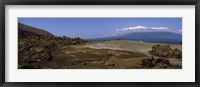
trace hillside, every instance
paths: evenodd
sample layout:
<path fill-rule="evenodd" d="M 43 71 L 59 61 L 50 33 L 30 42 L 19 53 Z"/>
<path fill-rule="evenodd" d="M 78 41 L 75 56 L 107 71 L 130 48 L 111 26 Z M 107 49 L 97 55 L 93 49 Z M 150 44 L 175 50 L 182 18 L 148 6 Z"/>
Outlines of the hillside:
<path fill-rule="evenodd" d="M 80 39 L 81 38 L 71 38 L 63 36 L 64 37 L 57 37 L 46 31 L 29 26 L 19 23 L 18 38 L 18 68 L 24 68 L 28 69 L 37 68 L 41 68 L 41 65 L 45 64 L 48 62 L 52 62 L 56 56 L 60 56 L 56 54 L 53 54 L 58 51 L 59 53 L 60 48 L 64 46 L 74 45 L 79 44 L 83 44 L 88 42 L 88 41 Z M 61 61 L 63 61 L 62 59 Z"/>
<path fill-rule="evenodd" d="M 47 31 L 40 29 L 30 26 L 20 23 L 18 23 L 18 29 L 19 31 L 28 32 L 38 35 L 50 36 L 54 35 L 52 34 Z"/>

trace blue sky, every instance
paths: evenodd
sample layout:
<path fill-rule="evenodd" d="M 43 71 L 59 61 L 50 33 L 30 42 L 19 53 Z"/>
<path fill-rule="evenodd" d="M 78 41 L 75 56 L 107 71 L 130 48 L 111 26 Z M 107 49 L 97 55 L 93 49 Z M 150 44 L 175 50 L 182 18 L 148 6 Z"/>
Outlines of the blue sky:
<path fill-rule="evenodd" d="M 80 37 L 84 39 L 95 38 L 110 36 L 112 36 L 113 33 L 125 30 L 142 29 L 168 29 L 174 31 L 182 31 L 182 18 L 18 18 L 18 22 L 31 26 L 45 30 L 57 36 L 66 36 L 74 38 L 75 37 Z"/>

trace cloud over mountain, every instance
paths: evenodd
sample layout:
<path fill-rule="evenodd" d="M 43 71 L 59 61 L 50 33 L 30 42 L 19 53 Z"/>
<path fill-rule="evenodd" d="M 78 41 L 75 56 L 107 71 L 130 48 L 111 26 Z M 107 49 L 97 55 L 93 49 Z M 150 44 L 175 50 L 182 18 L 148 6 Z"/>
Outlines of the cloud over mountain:
<path fill-rule="evenodd" d="M 115 30 L 118 31 L 125 31 L 130 30 L 143 29 L 147 29 L 147 27 L 145 27 L 138 25 L 140 26 L 131 27 L 120 29 Z"/>
<path fill-rule="evenodd" d="M 169 30 L 169 28 L 167 27 L 146 27 L 138 25 L 138 26 L 131 27 L 120 29 L 115 30 L 118 32 L 121 31 L 126 31 L 139 30 Z"/>
<path fill-rule="evenodd" d="M 161 30 L 165 30 L 169 28 L 166 27 L 152 27 L 149 29 L 154 29 Z"/>
<path fill-rule="evenodd" d="M 112 33 L 112 36 L 116 36 L 123 35 L 130 33 L 139 32 L 170 32 L 180 34 L 182 35 L 182 29 L 171 29 L 167 27 L 147 27 L 139 25 L 137 26 L 129 27 L 120 29 L 116 29 L 115 32 Z"/>

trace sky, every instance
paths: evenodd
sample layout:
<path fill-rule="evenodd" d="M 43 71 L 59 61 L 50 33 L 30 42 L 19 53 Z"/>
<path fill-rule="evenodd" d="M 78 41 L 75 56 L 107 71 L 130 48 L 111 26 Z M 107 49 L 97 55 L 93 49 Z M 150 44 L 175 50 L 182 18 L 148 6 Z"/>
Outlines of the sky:
<path fill-rule="evenodd" d="M 141 29 L 161 30 L 179 31 L 182 32 L 182 18 L 18 18 L 18 22 L 31 26 L 45 30 L 57 36 L 65 36 L 73 38 L 75 37 L 79 37 L 85 39 L 98 38 L 111 36 L 117 32 L 117 33 L 127 31 L 131 31 Z"/>

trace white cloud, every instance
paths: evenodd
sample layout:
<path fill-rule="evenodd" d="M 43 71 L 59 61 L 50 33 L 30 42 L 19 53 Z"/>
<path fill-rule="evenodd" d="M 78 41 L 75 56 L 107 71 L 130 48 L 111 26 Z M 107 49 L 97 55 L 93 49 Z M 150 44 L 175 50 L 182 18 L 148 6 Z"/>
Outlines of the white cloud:
<path fill-rule="evenodd" d="M 169 28 L 166 27 L 152 27 L 149 29 L 154 29 L 161 30 L 165 30 Z"/>
<path fill-rule="evenodd" d="M 115 30 L 118 31 L 123 31 L 132 30 L 143 29 L 147 29 L 147 27 L 142 26 L 138 25 L 140 26 L 131 27 L 120 29 Z"/>
<path fill-rule="evenodd" d="M 125 31 L 138 30 L 142 30 L 146 29 L 151 30 L 167 30 L 169 28 L 165 27 L 146 27 L 138 25 L 139 26 L 125 28 L 121 29 L 117 29 L 116 31 L 118 32 L 121 31 Z"/>
<path fill-rule="evenodd" d="M 118 31 L 120 31 L 120 29 L 115 30 Z"/>
<path fill-rule="evenodd" d="M 132 27 L 128 27 L 131 29 L 147 29 L 147 27 L 142 26 L 138 25 L 140 26 Z"/>

